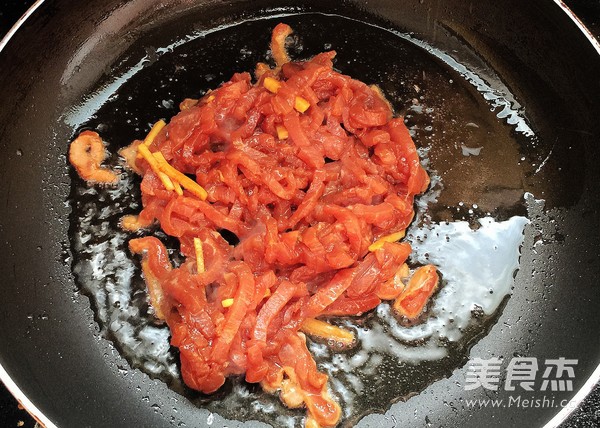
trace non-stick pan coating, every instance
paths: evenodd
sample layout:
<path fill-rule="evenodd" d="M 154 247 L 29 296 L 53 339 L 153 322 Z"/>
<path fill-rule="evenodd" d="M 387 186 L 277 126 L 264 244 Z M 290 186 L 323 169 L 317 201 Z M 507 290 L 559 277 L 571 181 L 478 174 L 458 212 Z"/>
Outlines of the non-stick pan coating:
<path fill-rule="evenodd" d="M 2 51 L 0 131 L 2 185 L 0 189 L 0 240 L 5 246 L 0 268 L 3 296 L 0 306 L 0 364 L 47 419 L 60 426 L 205 426 L 208 413 L 139 371 L 131 370 L 110 342 L 100 338 L 88 298 L 79 294 L 72 277 L 68 232 L 70 177 L 65 155 L 74 127 L 64 122 L 65 114 L 111 77 L 113 72 L 146 55 L 146 48 L 163 46 L 195 31 L 274 12 L 314 11 L 335 13 L 403 31 L 449 52 L 456 46 L 467 46 L 478 54 L 470 58 L 467 48 L 455 53 L 464 63 L 493 69 L 516 97 L 539 138 L 540 147 L 527 155 L 549 155 L 544 173 L 531 176 L 524 186 L 541 191 L 535 197 L 545 199 L 547 212 L 532 220 L 542 240 L 534 253 L 525 253 L 514 293 L 492 331 L 471 350 L 471 357 L 524 355 L 541 358 L 579 358 L 572 396 L 595 371 L 600 360 L 600 339 L 595 329 L 599 322 L 600 224 L 598 184 L 600 71 L 599 54 L 566 14 L 552 2 L 468 2 L 389 1 L 347 2 L 327 6 L 324 2 L 209 1 L 203 2 L 101 1 L 91 4 L 59 1 L 43 3 Z M 464 367 L 407 401 L 395 404 L 386 416 L 374 415 L 363 420 L 365 426 L 423 425 L 426 420 L 435 426 L 541 426 L 555 415 L 558 409 L 466 409 L 464 399 L 483 396 L 483 391 L 464 391 Z M 214 425 L 237 426 L 215 417 Z"/>

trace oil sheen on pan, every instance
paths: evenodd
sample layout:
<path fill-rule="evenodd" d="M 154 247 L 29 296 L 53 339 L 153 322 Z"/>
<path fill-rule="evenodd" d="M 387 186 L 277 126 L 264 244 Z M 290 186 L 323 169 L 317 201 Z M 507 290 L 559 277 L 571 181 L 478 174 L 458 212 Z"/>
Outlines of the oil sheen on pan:
<path fill-rule="evenodd" d="M 123 216 L 137 214 L 142 209 L 139 176 L 124 166 L 117 153 L 136 139 L 144 139 L 155 120 L 174 116 L 185 98 L 208 100 L 212 91 L 237 72 L 252 72 L 257 62 L 273 61 L 268 51 L 271 30 L 282 20 L 295 30 L 287 45 L 292 60 L 307 60 L 323 51 L 336 50 L 334 69 L 370 85 L 376 84 L 405 123 L 417 147 L 422 165 L 432 180 L 426 192 L 415 199 L 415 217 L 403 240 L 411 244 L 410 267 L 435 265 L 442 280 L 423 313 L 413 319 L 394 315 L 393 301 L 384 301 L 362 315 L 325 319 L 355 336 L 352 346 L 342 347 L 309 335 L 306 343 L 320 370 L 329 377 L 329 391 L 341 409 L 340 426 L 352 426 L 366 414 L 385 411 L 394 402 L 416 394 L 466 363 L 470 347 L 493 325 L 512 289 L 531 202 L 521 184 L 528 168 L 520 163 L 520 150 L 535 138 L 526 122 L 504 97 L 496 93 L 472 72 L 446 59 L 447 55 L 407 36 L 356 22 L 349 27 L 345 18 L 313 14 L 256 20 L 187 38 L 186 42 L 155 50 L 115 91 L 114 86 L 101 88 L 66 120 L 79 125 L 78 134 L 83 131 L 97 132 L 107 144 L 108 157 L 104 163 L 119 175 L 118 185 L 89 186 L 73 172 L 71 234 L 74 273 L 81 290 L 89 296 L 104 336 L 113 342 L 133 367 L 163 381 L 197 405 L 230 419 L 261 420 L 276 425 L 301 424 L 306 412 L 285 407 L 276 395 L 265 394 L 258 385 L 245 382 L 242 376 L 232 376 L 212 395 L 195 392 L 182 383 L 177 349 L 169 345 L 170 332 L 151 307 L 139 260 L 128 248 L 131 239 L 150 234 L 162 240 L 175 267 L 185 262 L 178 241 L 156 228 L 143 232 L 125 232 L 120 226 Z M 373 51 L 351 41 L 363 38 L 382 48 Z M 504 165 L 502 173 L 492 173 L 498 164 Z M 92 105 L 98 99 L 106 100 L 99 106 Z M 225 232 L 224 238 L 238 244 Z"/>

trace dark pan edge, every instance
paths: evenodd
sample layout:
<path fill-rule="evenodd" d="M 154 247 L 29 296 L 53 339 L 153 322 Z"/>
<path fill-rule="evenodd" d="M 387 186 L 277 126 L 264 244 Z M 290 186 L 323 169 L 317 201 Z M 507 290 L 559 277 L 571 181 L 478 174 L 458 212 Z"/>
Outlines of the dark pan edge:
<path fill-rule="evenodd" d="M 596 51 L 600 54 L 600 41 L 596 39 L 590 30 L 586 26 L 565 3 L 561 0 L 553 0 L 563 11 L 577 26 L 580 30 L 586 37 L 594 47 Z"/>
<path fill-rule="evenodd" d="M 594 388 L 600 381 L 600 363 L 584 384 L 570 401 L 571 405 L 564 407 L 550 420 L 544 426 L 544 428 L 556 428 L 566 421 L 571 414 L 578 408 L 579 408 L 587 396 L 591 393 Z M 586 37 L 600 56 L 600 43 L 586 26 L 562 0 L 553 0 L 561 9 L 576 25 L 579 29 Z"/>
<path fill-rule="evenodd" d="M 544 425 L 544 428 L 554 428 L 558 427 L 578 408 L 579 408 L 585 398 L 591 393 L 595 386 L 600 380 L 600 364 L 590 376 L 585 383 L 570 401 L 571 404 L 562 408 L 553 418 Z"/>
<path fill-rule="evenodd" d="M 15 398 L 35 420 L 41 424 L 46 428 L 58 428 L 22 391 L 0 362 L 0 379 L 9 391 Z M 10 40 L 25 22 L 44 2 L 44 0 L 37 0 L 18 20 L 0 41 L 0 52 L 3 50 Z"/>
<path fill-rule="evenodd" d="M 11 377 L 4 367 L 0 363 L 0 379 L 9 391 L 31 416 L 46 428 L 58 428 L 43 412 L 38 409 L 35 405 L 21 390 Z M 40 3 L 44 0 L 40 0 Z"/>
<path fill-rule="evenodd" d="M 19 29 L 23 24 L 37 9 L 45 0 L 37 0 L 19 19 L 6 34 L 0 41 L 0 51 L 2 51 L 12 37 Z"/>

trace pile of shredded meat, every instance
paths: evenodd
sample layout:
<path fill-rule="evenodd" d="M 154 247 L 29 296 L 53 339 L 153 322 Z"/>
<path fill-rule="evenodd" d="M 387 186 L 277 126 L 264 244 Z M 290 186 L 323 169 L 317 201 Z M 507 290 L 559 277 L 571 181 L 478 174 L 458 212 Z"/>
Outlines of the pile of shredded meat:
<path fill-rule="evenodd" d="M 290 62 L 284 46 L 291 27 L 280 23 L 273 31 L 271 48 L 276 67 L 258 64 L 254 84 L 249 73 L 240 73 L 199 100 L 184 100 L 180 112 L 166 124 L 160 120 L 144 141 L 136 141 L 120 153 L 141 177 L 143 209 L 138 216 L 123 217 L 122 227 L 134 231 L 157 222 L 165 233 L 178 239 L 185 262 L 174 268 L 161 241 L 152 235 L 130 240 L 131 252 L 142 255 L 142 268 L 155 316 L 167 322 L 172 334 L 171 344 L 179 348 L 183 380 L 190 387 L 208 394 L 220 389 L 228 376 L 244 375 L 247 382 L 260 383 L 267 392 L 278 392 L 286 406 L 307 408 L 306 427 L 333 427 L 340 419 L 341 409 L 327 389 L 328 376 L 320 372 L 306 346 L 306 335 L 351 346 L 355 340 L 352 332 L 327 322 L 331 317 L 360 315 L 375 308 L 383 300 L 391 300 L 398 317 L 418 318 L 439 281 L 434 266 L 422 266 L 412 274 L 405 262 L 411 250 L 409 243 L 400 242 L 413 217 L 413 197 L 426 189 L 430 180 L 420 164 L 416 148 L 401 117 L 394 118 L 392 109 L 378 89 L 333 70 L 334 51 L 322 53 L 305 62 Z M 84 174 L 88 160 L 80 149 L 70 160 L 84 179 L 100 181 L 107 175 L 96 155 L 92 173 Z M 100 136 L 88 132 L 78 138 L 93 139 L 102 147 Z"/>

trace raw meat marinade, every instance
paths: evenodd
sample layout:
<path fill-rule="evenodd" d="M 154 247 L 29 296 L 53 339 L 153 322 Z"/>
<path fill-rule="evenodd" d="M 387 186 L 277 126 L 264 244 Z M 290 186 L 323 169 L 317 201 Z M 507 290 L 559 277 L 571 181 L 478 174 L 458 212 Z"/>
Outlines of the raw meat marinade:
<path fill-rule="evenodd" d="M 413 217 L 413 198 L 427 188 L 430 179 L 420 164 L 416 148 L 401 117 L 394 118 L 391 107 L 376 86 L 369 86 L 333 70 L 334 51 L 322 53 L 305 62 L 290 62 L 284 45 L 291 28 L 283 23 L 274 28 L 271 45 L 275 68 L 261 63 L 256 67 L 254 84 L 249 73 L 239 73 L 201 99 L 182 101 L 181 112 L 166 123 L 159 121 L 144 141 L 136 141 L 121 152 L 130 167 L 143 176 L 141 185 L 143 209 L 138 216 L 123 217 L 122 227 L 135 231 L 157 222 L 165 233 L 179 239 L 185 262 L 174 268 L 160 239 L 150 236 L 130 240 L 131 252 L 142 255 L 142 268 L 156 317 L 165 320 L 171 331 L 171 343 L 180 350 L 182 376 L 187 385 L 208 394 L 221 388 L 227 376 L 244 375 L 247 382 L 260 383 L 267 392 L 278 392 L 288 407 L 307 407 L 307 427 L 334 426 L 340 418 L 340 407 L 328 391 L 327 376 L 319 371 L 306 345 L 305 333 L 344 346 L 353 346 L 353 333 L 325 321 L 330 317 L 359 315 L 375 308 L 383 300 L 392 300 L 396 315 L 413 320 L 419 317 L 438 282 L 437 270 L 431 265 L 420 267 L 412 274 L 405 262 L 411 251 L 409 243 L 400 242 Z M 72 152 L 70 159 L 84 179 L 87 164 L 93 165 L 93 177 L 107 176 L 96 157 L 91 164 L 84 151 Z M 102 145 L 101 139 L 88 134 L 87 141 Z"/>

